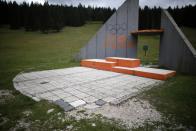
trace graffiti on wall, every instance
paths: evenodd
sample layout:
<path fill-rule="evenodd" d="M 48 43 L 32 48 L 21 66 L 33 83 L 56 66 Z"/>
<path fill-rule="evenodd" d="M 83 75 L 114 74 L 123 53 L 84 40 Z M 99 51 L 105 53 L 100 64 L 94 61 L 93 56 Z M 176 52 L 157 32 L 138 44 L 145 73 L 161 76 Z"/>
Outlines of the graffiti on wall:
<path fill-rule="evenodd" d="M 106 34 L 106 38 L 105 43 L 103 47 L 104 48 L 117 49 L 122 49 L 131 48 L 135 46 L 136 44 L 135 42 L 129 41 L 127 33 L 128 33 L 126 27 L 127 29 L 126 25 L 127 27 L 126 23 L 121 23 L 123 24 L 114 24 L 116 25 L 108 24 L 107 27 L 108 33 Z"/>

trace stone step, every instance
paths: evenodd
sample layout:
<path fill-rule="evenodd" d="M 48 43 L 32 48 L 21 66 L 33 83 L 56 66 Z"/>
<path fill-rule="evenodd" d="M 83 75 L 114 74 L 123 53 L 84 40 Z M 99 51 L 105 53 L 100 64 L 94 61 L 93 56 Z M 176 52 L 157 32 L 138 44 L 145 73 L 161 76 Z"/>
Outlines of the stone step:
<path fill-rule="evenodd" d="M 140 63 L 140 59 L 127 58 L 115 57 L 108 57 L 107 56 L 106 61 L 116 62 L 117 64 L 117 66 L 128 67 L 132 68 L 135 67 L 139 67 L 141 62 Z"/>
<path fill-rule="evenodd" d="M 140 67 L 136 67 L 138 68 L 134 68 L 134 75 L 143 77 L 155 79 L 162 80 L 166 80 L 171 77 L 175 76 L 176 72 L 177 71 L 170 70 L 160 69 L 152 68 Z"/>
<path fill-rule="evenodd" d="M 140 60 L 138 59 L 127 58 L 113 57 L 109 57 L 105 59 L 107 60 L 101 59 L 86 59 L 81 61 L 81 66 L 98 69 L 101 70 L 111 71 L 120 73 L 134 75 L 142 77 L 150 78 L 160 80 L 165 80 L 175 75 L 176 73 L 175 71 L 169 70 L 160 69 L 143 67 L 139 67 L 140 63 Z"/>
<path fill-rule="evenodd" d="M 133 68 L 124 67 L 118 66 L 114 66 L 113 68 L 112 66 L 112 71 L 115 72 L 120 73 L 133 75 L 134 71 L 133 72 Z"/>
<path fill-rule="evenodd" d="M 115 72 L 126 74 L 136 75 L 137 76 L 149 78 L 160 80 L 166 80 L 171 77 L 175 75 L 177 73 L 174 71 L 170 70 L 158 69 L 154 68 L 140 67 L 130 68 L 124 67 L 116 66 L 112 68 L 112 71 Z"/>
<path fill-rule="evenodd" d="M 116 66 L 117 63 L 115 62 L 107 61 L 103 59 L 86 59 L 81 61 L 81 66 L 93 68 L 103 70 L 111 71 L 112 67 Z"/>

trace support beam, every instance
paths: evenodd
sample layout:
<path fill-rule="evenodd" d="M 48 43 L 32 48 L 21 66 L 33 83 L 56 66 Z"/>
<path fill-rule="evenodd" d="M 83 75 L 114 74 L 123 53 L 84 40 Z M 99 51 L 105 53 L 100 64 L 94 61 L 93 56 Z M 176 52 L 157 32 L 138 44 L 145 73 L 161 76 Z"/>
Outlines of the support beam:
<path fill-rule="evenodd" d="M 164 29 L 150 29 L 146 30 L 142 30 L 132 31 L 131 34 L 134 35 L 161 35 L 164 31 Z"/>

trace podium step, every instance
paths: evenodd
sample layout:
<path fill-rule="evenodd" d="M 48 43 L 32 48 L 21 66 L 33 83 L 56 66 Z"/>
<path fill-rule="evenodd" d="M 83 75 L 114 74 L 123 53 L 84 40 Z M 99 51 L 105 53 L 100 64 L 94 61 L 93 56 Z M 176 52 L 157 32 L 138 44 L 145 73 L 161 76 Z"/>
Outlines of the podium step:
<path fill-rule="evenodd" d="M 115 57 L 107 57 L 106 59 L 107 61 L 116 62 L 117 64 L 117 66 L 128 67 L 132 68 L 135 67 L 139 67 L 141 62 L 140 63 L 140 59 L 127 58 Z"/>
<path fill-rule="evenodd" d="M 81 61 L 81 66 L 87 67 L 94 68 L 98 69 L 103 70 L 111 71 L 112 67 L 116 66 L 116 62 L 107 61 L 102 59 L 86 59 Z"/>
<path fill-rule="evenodd" d="M 120 73 L 133 75 L 134 71 L 133 72 L 133 68 L 124 67 L 118 66 L 114 66 L 113 68 L 112 66 L 112 71 L 115 72 Z"/>
<path fill-rule="evenodd" d="M 82 60 L 80 63 L 80 65 L 85 67 L 94 68 L 95 66 L 95 59 L 84 59 L 86 60 Z"/>
<path fill-rule="evenodd" d="M 141 67 L 136 67 L 138 68 L 134 68 L 134 75 L 144 77 L 155 79 L 161 80 L 165 80 L 175 75 L 176 73 L 175 71 L 162 69 L 151 68 Z"/>
<path fill-rule="evenodd" d="M 160 80 L 165 80 L 175 75 L 176 73 L 175 71 L 169 70 L 160 69 L 143 67 L 139 67 L 140 65 L 140 60 L 138 59 L 127 58 L 113 57 L 107 57 L 106 60 L 102 59 L 86 59 L 81 61 L 81 66 L 98 69 L 101 70 L 112 71 L 114 72 L 126 74 L 139 76 L 142 77 L 150 78 Z"/>
<path fill-rule="evenodd" d="M 137 76 L 149 78 L 160 80 L 166 80 L 171 77 L 175 75 L 176 73 L 175 71 L 167 70 L 152 68 L 140 67 L 130 68 L 124 67 L 116 66 L 112 68 L 112 71 L 115 72 L 126 74 L 136 75 Z"/>

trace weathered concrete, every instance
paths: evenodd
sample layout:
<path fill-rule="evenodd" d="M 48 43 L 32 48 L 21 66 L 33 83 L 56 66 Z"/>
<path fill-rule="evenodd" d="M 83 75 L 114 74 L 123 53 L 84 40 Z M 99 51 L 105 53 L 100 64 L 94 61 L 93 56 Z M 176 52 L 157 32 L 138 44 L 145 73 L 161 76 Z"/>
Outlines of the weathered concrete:
<path fill-rule="evenodd" d="M 194 49 L 189 41 L 177 25 L 173 19 L 170 15 L 166 10 L 164 10 L 162 11 L 161 20 L 161 28 L 165 29 L 164 30 L 164 32 L 161 36 L 160 44 L 160 48 L 159 65 L 165 67 L 184 73 L 192 74 L 196 74 L 196 50 Z"/>
<path fill-rule="evenodd" d="M 106 103 L 110 103 L 115 105 L 120 103 L 125 100 L 135 95 L 144 90 L 149 89 L 146 87 L 151 87 L 156 85 L 162 83 L 162 81 L 151 79 L 134 76 L 111 72 L 82 67 L 76 67 L 72 68 L 35 72 L 27 73 L 20 74 L 15 77 L 13 81 L 14 83 L 14 87 L 23 94 L 32 98 L 35 100 L 39 100 L 43 99 L 48 100 L 55 103 L 60 106 L 65 110 L 68 111 L 79 106 L 83 106 L 95 104 L 99 106 L 104 105 L 106 101 Z"/>
<path fill-rule="evenodd" d="M 138 30 L 138 25 L 139 5 L 139 0 L 126 0 L 122 6 L 116 11 L 100 29 L 88 43 L 85 47 L 81 49 L 79 54 L 78 55 L 79 59 L 84 59 L 89 58 L 87 59 L 98 58 L 103 58 L 111 56 L 126 57 L 136 57 L 137 53 L 137 37 L 130 35 L 130 32 L 133 31 Z"/>

